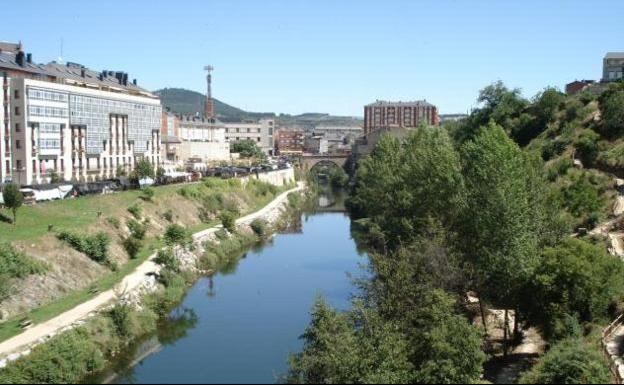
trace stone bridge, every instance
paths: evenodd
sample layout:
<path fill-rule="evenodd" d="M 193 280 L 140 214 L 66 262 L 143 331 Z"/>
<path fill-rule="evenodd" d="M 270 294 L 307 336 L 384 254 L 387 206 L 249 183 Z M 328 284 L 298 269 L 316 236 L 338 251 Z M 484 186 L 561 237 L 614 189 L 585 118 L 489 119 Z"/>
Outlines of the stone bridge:
<path fill-rule="evenodd" d="M 345 164 L 350 155 L 301 155 L 301 163 L 304 169 L 308 169 L 310 170 L 318 166 L 328 166 L 335 165 L 342 168 Z"/>

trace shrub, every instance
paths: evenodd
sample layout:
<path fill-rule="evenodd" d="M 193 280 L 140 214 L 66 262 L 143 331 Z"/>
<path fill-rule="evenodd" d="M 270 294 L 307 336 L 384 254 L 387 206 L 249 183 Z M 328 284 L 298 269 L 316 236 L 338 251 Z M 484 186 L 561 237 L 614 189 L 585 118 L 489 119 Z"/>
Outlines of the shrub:
<path fill-rule="evenodd" d="M 155 263 L 164 267 L 169 270 L 176 272 L 180 272 L 180 265 L 179 261 L 175 256 L 171 248 L 165 248 L 167 249 L 162 249 L 158 251 L 156 258 L 154 260 Z"/>
<path fill-rule="evenodd" d="M 133 237 L 129 237 L 124 240 L 122 244 L 124 248 L 128 254 L 131 259 L 135 259 L 137 256 L 142 247 L 142 243 L 140 239 Z"/>
<path fill-rule="evenodd" d="M 257 236 L 262 237 L 266 236 L 267 230 L 267 222 L 262 219 L 258 218 L 253 221 L 252 222 L 250 226 L 251 228 Z"/>
<path fill-rule="evenodd" d="M 222 223 L 223 227 L 227 230 L 232 233 L 236 231 L 236 215 L 232 211 L 226 210 L 221 213 L 219 217 Z"/>
<path fill-rule="evenodd" d="M 107 222 L 113 227 L 116 229 L 119 229 L 120 227 L 120 223 L 119 219 L 113 217 L 109 217 L 108 219 L 107 217 Z"/>
<path fill-rule="evenodd" d="M 162 214 L 163 219 L 167 220 L 168 222 L 172 222 L 173 220 L 173 211 L 170 209 L 168 210 Z"/>
<path fill-rule="evenodd" d="M 170 246 L 181 245 L 185 245 L 191 241 L 191 237 L 187 230 L 182 226 L 175 224 L 173 224 L 168 226 L 165 232 L 164 237 L 165 243 Z"/>
<path fill-rule="evenodd" d="M 527 384 L 595 384 L 610 383 L 611 379 L 608 367 L 600 353 L 594 348 L 585 345 L 582 340 L 576 339 L 568 339 L 554 346 L 549 352 L 545 354 L 533 368 L 521 378 L 520 383 Z"/>
<path fill-rule="evenodd" d="M 133 219 L 131 219 L 127 222 L 127 226 L 131 234 L 131 236 L 139 240 L 143 240 L 145 237 L 147 230 L 147 224 L 144 223 L 142 224 L 137 221 Z"/>
<path fill-rule="evenodd" d="M 141 218 L 141 213 L 142 211 L 140 206 L 136 204 L 131 205 L 133 206 L 128 207 L 128 212 L 129 212 L 136 218 L 134 219 L 140 220 Z"/>
<path fill-rule="evenodd" d="M 142 195 L 141 198 L 146 201 L 152 201 L 155 195 L 155 190 L 151 187 L 146 187 L 141 190 Z"/>
<path fill-rule="evenodd" d="M 118 336 L 124 338 L 129 338 L 132 334 L 131 321 L 130 316 L 131 310 L 128 305 L 122 304 L 118 304 L 108 311 L 109 318 L 111 319 L 115 328 L 115 331 Z"/>
<path fill-rule="evenodd" d="M 0 274 L 12 278 L 24 278 L 30 275 L 37 274 L 42 274 L 46 272 L 48 268 L 45 264 L 34 260 L 22 253 L 17 251 L 14 247 L 7 243 L 0 243 Z"/>
<path fill-rule="evenodd" d="M 603 125 L 603 132 L 609 136 L 615 136 L 621 134 L 624 130 L 624 91 L 616 91 L 614 92 L 608 92 L 604 94 L 600 101 L 600 107 L 602 115 Z"/>
<path fill-rule="evenodd" d="M 27 360 L 20 360 L 9 363 L 7 367 L 0 371 L 0 383 L 76 383 L 89 374 L 96 372 L 104 367 L 105 361 L 102 351 L 90 337 L 85 328 L 80 327 L 55 337 L 45 344 L 35 347 Z"/>
<path fill-rule="evenodd" d="M 60 232 L 57 236 L 60 240 L 64 241 L 76 250 L 87 255 L 91 259 L 102 264 L 108 262 L 108 247 L 110 243 L 110 239 L 107 234 L 100 232 L 92 236 L 81 236 L 77 234 L 69 232 Z"/>

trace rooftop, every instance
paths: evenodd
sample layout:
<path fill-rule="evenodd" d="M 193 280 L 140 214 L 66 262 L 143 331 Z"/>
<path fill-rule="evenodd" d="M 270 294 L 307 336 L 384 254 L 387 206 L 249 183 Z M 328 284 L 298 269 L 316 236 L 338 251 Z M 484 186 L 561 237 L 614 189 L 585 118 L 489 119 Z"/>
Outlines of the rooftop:
<path fill-rule="evenodd" d="M 624 59 L 624 52 L 609 52 L 605 55 L 605 59 Z"/>
<path fill-rule="evenodd" d="M 384 106 L 397 107 L 420 107 L 422 106 L 433 107 L 433 105 L 425 100 L 413 101 L 409 101 L 405 102 L 401 101 L 393 102 L 395 101 L 387 101 L 377 100 L 376 102 L 368 104 L 367 107 L 372 107 L 376 106 L 380 107 Z"/>
<path fill-rule="evenodd" d="M 24 72 L 33 75 L 38 75 L 44 80 L 53 81 L 57 83 L 65 84 L 97 89 L 103 89 L 115 92 L 120 92 L 149 97 L 156 98 L 152 93 L 138 86 L 135 81 L 128 83 L 128 74 L 123 72 L 105 71 L 97 72 L 77 63 L 73 63 L 69 62 L 65 64 L 54 62 L 47 64 L 38 64 L 32 61 L 32 54 L 26 54 L 22 49 L 21 44 L 6 43 L 0 42 L 0 72 L 4 70 Z"/>

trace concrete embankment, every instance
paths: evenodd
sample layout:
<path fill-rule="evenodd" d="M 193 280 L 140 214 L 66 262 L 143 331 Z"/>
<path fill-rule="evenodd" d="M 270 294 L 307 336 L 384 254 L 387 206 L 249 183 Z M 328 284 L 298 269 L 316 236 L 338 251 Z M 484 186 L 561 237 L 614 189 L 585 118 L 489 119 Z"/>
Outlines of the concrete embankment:
<path fill-rule="evenodd" d="M 1 343 L 0 344 L 0 369 L 9 362 L 30 354 L 32 348 L 65 331 L 80 325 L 99 311 L 107 307 L 120 298 L 137 297 L 144 293 L 156 289 L 157 285 L 154 276 L 160 271 L 160 266 L 153 262 L 156 252 L 134 271 L 123 279 L 116 287 L 101 294 L 50 320 L 34 326 L 20 334 Z M 254 219 L 261 218 L 272 224 L 280 216 L 283 207 L 288 204 L 288 195 L 292 193 L 302 191 L 305 187 L 301 182 L 298 186 L 281 194 L 260 210 L 240 218 L 236 222 L 238 226 L 249 225 Z M 217 226 L 194 234 L 193 238 L 196 245 L 200 245 L 207 240 L 211 240 L 214 235 L 223 226 Z M 281 173 L 287 177 L 287 173 Z"/>

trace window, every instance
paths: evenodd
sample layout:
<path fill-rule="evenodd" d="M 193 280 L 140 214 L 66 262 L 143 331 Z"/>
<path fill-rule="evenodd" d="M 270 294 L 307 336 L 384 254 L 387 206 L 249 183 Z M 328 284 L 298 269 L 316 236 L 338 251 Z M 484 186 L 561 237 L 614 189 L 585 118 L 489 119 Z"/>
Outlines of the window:
<path fill-rule="evenodd" d="M 21 149 L 21 142 L 20 140 L 16 140 L 16 149 Z"/>
<path fill-rule="evenodd" d="M 16 169 L 19 171 L 23 170 L 22 169 L 22 161 L 20 160 L 16 160 Z"/>
<path fill-rule="evenodd" d="M 19 90 L 14 90 L 14 97 L 15 99 L 19 99 L 20 97 Z"/>
<path fill-rule="evenodd" d="M 20 123 L 15 123 L 15 132 L 21 132 L 21 128 Z"/>
<path fill-rule="evenodd" d="M 15 109 L 15 115 L 18 116 L 20 115 L 20 107 L 16 106 Z"/>

